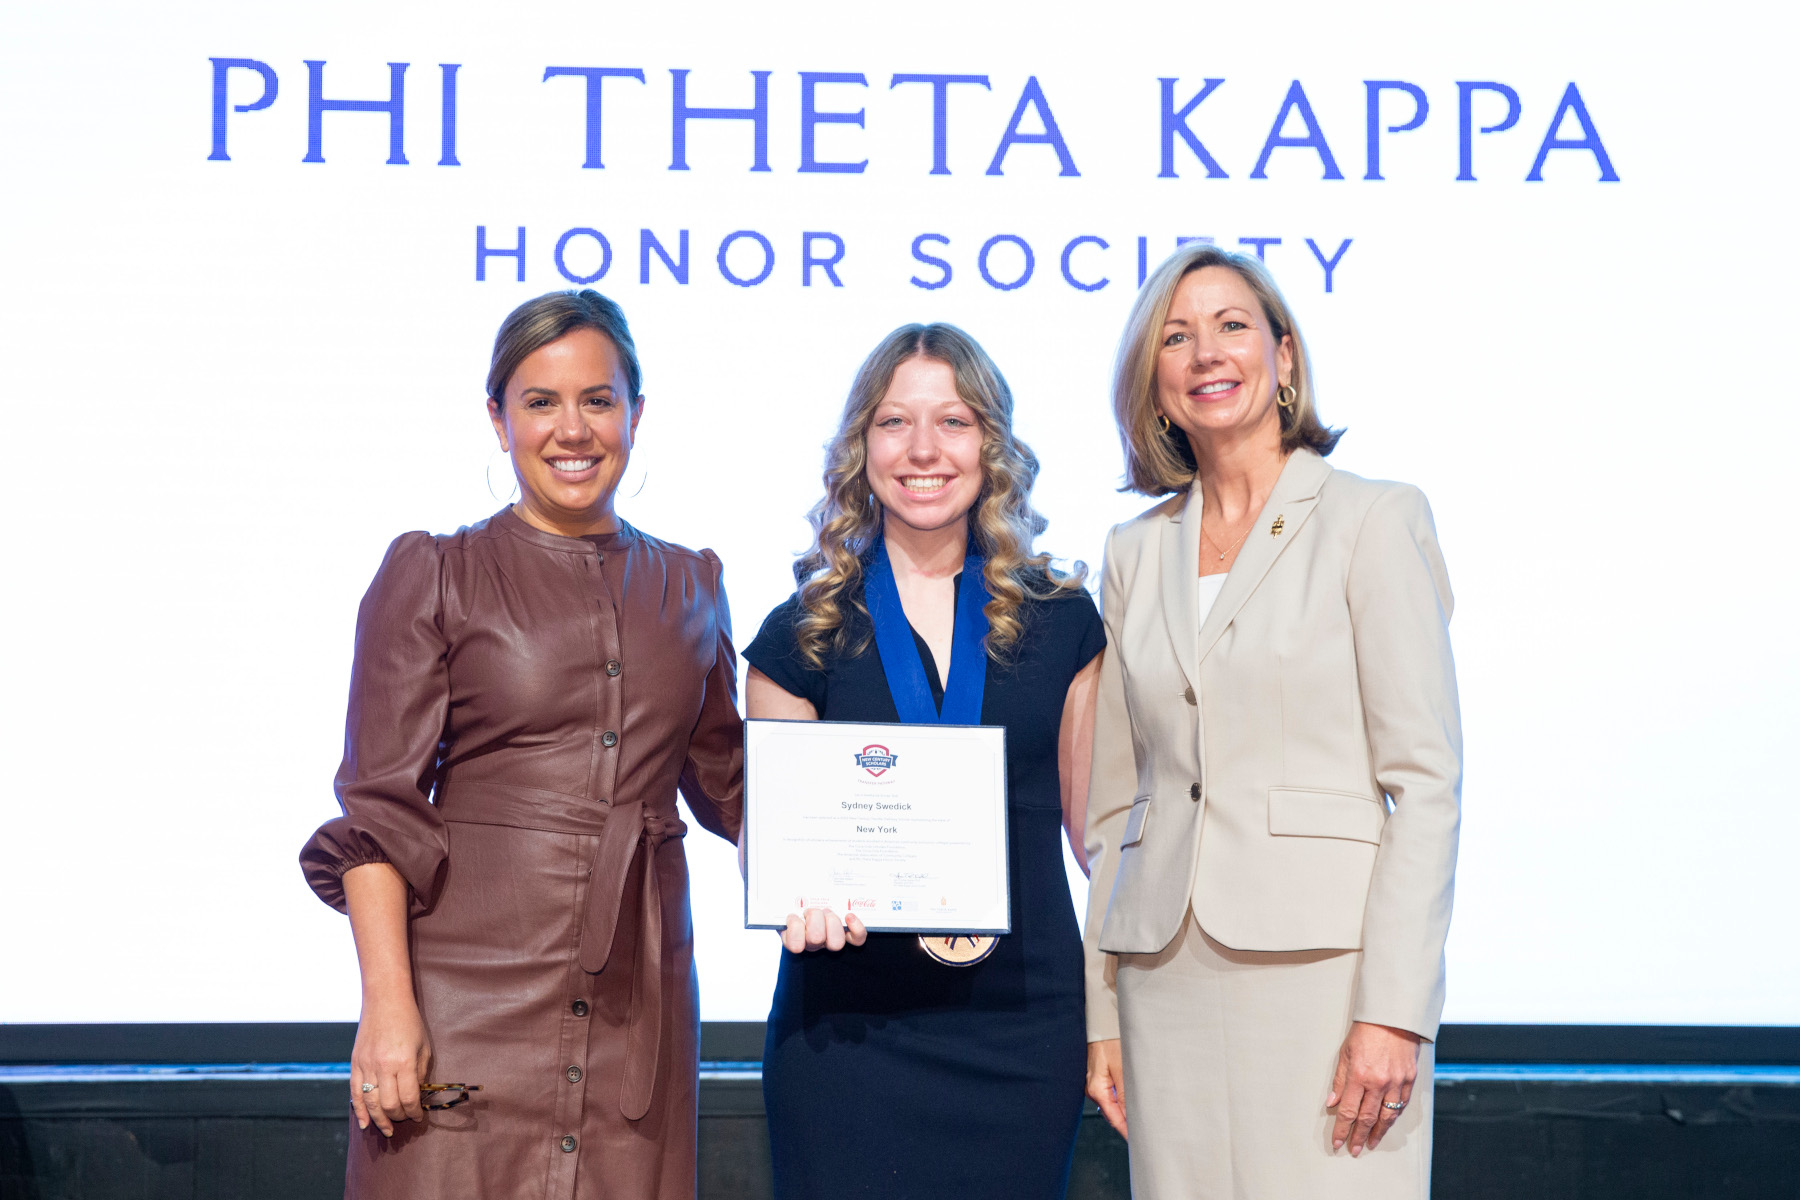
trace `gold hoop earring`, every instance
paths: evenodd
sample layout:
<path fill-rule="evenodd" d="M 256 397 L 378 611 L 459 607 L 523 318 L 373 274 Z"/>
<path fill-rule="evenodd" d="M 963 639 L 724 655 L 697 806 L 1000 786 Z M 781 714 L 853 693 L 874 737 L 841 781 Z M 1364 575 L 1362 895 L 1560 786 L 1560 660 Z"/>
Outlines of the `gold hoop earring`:
<path fill-rule="evenodd" d="M 1297 402 L 1297 389 L 1290 385 L 1280 385 L 1277 392 L 1277 403 L 1282 408 L 1291 411 Z"/>
<path fill-rule="evenodd" d="M 1171 424 L 1169 420 L 1165 414 L 1158 413 L 1157 418 L 1159 425 L 1159 433 L 1165 436 L 1169 435 Z"/>

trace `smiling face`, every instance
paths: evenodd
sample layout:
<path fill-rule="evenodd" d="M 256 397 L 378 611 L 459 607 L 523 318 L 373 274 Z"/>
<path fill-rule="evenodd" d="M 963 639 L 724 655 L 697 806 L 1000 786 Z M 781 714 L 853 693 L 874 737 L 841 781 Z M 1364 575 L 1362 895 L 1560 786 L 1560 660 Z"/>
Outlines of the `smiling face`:
<path fill-rule="evenodd" d="M 1237 272 L 1224 266 L 1209 266 L 1188 274 L 1179 284 L 1164 324 L 1156 369 L 1158 411 L 1186 433 L 1199 459 L 1205 448 L 1221 441 L 1268 436 L 1277 444 L 1281 437 L 1276 388 L 1292 381 L 1292 337 L 1275 338 L 1255 293 Z"/>
<path fill-rule="evenodd" d="M 974 411 L 957 393 L 953 367 L 939 360 L 915 356 L 899 364 L 867 430 L 867 476 L 872 490 L 889 517 L 922 532 L 942 529 L 966 518 L 980 492 L 983 479 L 980 457 L 983 436 Z"/>
<path fill-rule="evenodd" d="M 628 463 L 642 404 L 633 404 L 620 355 L 610 338 L 592 328 L 579 328 L 524 357 L 507 382 L 502 405 L 490 398 L 489 411 L 502 449 L 510 454 L 521 489 L 520 515 L 536 528 L 568 536 L 611 531 L 618 526 L 613 507 L 616 489 Z"/>

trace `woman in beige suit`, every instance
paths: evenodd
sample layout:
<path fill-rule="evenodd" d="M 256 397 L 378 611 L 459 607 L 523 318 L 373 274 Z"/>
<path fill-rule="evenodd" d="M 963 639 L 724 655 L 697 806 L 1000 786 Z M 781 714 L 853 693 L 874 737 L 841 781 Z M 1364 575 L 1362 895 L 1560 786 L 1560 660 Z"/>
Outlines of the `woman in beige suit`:
<path fill-rule="evenodd" d="M 1323 461 L 1339 437 L 1317 418 L 1305 345 L 1286 303 L 1259 261 L 1195 243 L 1166 260 L 1141 289 L 1120 348 L 1113 398 L 1132 490 L 1168 499 L 1108 535 L 1102 605 L 1107 630 L 1085 838 L 1093 883 L 1087 924 L 1089 1091 L 1122 1134 L 1129 1129 L 1134 1197 L 1425 1200 L 1429 1188 L 1432 1050 L 1444 996 L 1442 952 L 1450 916 L 1461 776 L 1460 722 L 1448 631 L 1453 599 L 1425 497 L 1413 486 L 1360 479 Z"/>

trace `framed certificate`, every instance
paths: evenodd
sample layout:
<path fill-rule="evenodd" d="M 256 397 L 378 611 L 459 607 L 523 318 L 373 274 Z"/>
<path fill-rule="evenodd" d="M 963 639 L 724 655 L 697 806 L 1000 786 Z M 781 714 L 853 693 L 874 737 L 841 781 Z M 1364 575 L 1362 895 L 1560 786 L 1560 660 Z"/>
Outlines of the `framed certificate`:
<path fill-rule="evenodd" d="M 788 915 L 814 906 L 857 917 L 871 930 L 933 934 L 1001 935 L 1010 932 L 1005 729 L 993 726 L 754 720 L 745 721 L 746 928 L 782 928 Z"/>

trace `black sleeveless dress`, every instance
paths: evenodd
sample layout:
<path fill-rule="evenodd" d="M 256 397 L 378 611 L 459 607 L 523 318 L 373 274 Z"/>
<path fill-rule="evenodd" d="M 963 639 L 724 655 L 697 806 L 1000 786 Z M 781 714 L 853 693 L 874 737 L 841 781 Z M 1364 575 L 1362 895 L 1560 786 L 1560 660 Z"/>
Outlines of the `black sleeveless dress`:
<path fill-rule="evenodd" d="M 1007 727 L 1012 930 L 985 961 L 966 967 L 945 966 L 928 957 L 913 934 L 872 934 L 864 947 L 797 955 L 784 952 L 767 1028 L 763 1073 L 777 1200 L 844 1200 L 851 1197 L 1059 1200 L 1064 1196 L 1083 1103 L 1086 1055 L 1081 942 L 1063 863 L 1058 736 L 1066 693 L 1076 674 L 1105 647 L 1103 626 L 1091 596 L 1076 592 L 1023 606 L 1024 634 L 1005 665 L 988 660 L 981 723 Z M 822 720 L 895 723 L 897 714 L 876 648 L 828 659 L 823 670 L 808 669 L 794 651 L 795 597 L 773 610 L 744 657 L 786 691 L 811 701 Z M 932 655 L 913 633 L 935 701 L 943 692 Z M 868 630 L 867 618 L 855 617 L 851 643 Z"/>

